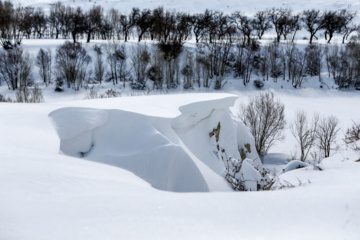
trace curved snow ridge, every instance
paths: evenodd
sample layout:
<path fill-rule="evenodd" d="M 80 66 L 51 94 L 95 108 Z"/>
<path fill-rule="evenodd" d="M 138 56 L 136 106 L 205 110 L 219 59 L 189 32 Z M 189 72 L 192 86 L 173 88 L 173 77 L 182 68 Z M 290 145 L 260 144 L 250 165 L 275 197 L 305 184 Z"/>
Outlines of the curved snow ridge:
<path fill-rule="evenodd" d="M 50 119 L 51 119 L 55 129 L 57 132 L 61 140 L 64 140 L 72 138 L 82 133 L 100 126 L 106 122 L 108 118 L 108 114 L 106 111 L 98 109 L 80 108 L 63 108 L 54 111 L 49 114 Z"/>
<path fill-rule="evenodd" d="M 236 96 L 226 97 L 222 99 L 211 100 L 198 102 L 182 106 L 179 109 L 181 115 L 172 120 L 172 127 L 176 129 L 181 128 L 189 127 L 196 124 L 202 120 L 210 116 L 212 112 L 216 109 L 228 109 L 233 106 L 235 101 L 239 97 Z"/>

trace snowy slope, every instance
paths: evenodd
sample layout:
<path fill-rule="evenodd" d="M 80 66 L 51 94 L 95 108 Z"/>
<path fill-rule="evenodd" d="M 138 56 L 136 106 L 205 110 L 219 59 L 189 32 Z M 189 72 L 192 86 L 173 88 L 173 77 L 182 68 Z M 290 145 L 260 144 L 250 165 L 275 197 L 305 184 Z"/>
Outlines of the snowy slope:
<path fill-rule="evenodd" d="M 241 192 L 179 193 L 157 190 L 131 172 L 112 166 L 59 154 L 60 140 L 48 117 L 49 113 L 61 108 L 71 107 L 100 109 L 106 112 L 116 109 L 133 114 L 163 119 L 172 119 L 180 116 L 195 105 L 182 106 L 192 103 L 226 98 L 232 96 L 227 94 L 187 94 L 181 95 L 154 96 L 36 104 L 0 104 L 0 239 L 131 239 L 278 239 L 360 239 L 360 165 L 357 154 L 343 151 L 329 159 L 323 161 L 321 172 L 310 169 L 298 169 L 278 176 L 295 187 L 285 187 L 284 190 L 265 192 Z M 296 98 L 280 93 L 281 98 L 291 105 L 300 101 L 307 103 L 300 95 Z M 346 103 L 348 98 L 335 97 L 323 99 L 331 104 L 341 99 Z M 89 117 L 95 126 L 104 127 L 103 121 Z M 312 108 L 322 107 L 321 101 L 315 101 Z M 185 127 L 194 122 L 187 117 L 187 123 L 180 126 Z M 345 107 L 344 118 L 351 115 Z M 65 138 L 72 135 L 64 134 Z"/>

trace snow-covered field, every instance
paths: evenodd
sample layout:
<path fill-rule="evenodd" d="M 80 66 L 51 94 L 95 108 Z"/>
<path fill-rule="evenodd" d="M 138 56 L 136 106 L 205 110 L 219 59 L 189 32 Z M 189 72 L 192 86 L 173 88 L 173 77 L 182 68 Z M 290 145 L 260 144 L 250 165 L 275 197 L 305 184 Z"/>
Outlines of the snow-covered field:
<path fill-rule="evenodd" d="M 301 89 L 296 89 L 282 80 L 265 82 L 264 90 L 256 90 L 251 84 L 245 87 L 240 79 L 226 78 L 228 82 L 223 90 L 216 93 L 208 89 L 194 89 L 184 93 L 178 89 L 167 92 L 151 91 L 147 97 L 145 92 L 125 89 L 106 83 L 95 87 L 99 93 L 109 88 L 115 88 L 122 93 L 120 98 L 84 100 L 88 90 L 75 91 L 68 89 L 61 93 L 54 93 L 54 84 L 47 87 L 41 85 L 38 68 L 34 66 L 33 77 L 42 88 L 45 102 L 40 104 L 0 103 L 0 240 L 44 239 L 197 239 L 349 239 L 360 240 L 360 153 L 346 148 L 343 140 L 346 130 L 354 122 L 360 122 L 360 92 L 353 90 L 337 90 L 333 80 L 325 72 L 321 75 L 325 84 L 321 89 L 317 77 L 306 79 Z M 298 150 L 295 140 L 288 127 L 284 130 L 285 140 L 275 145 L 266 156 L 262 166 L 255 151 L 248 155 L 246 177 L 257 179 L 257 169 L 267 168 L 275 175 L 275 183 L 270 191 L 234 192 L 224 178 L 224 165 L 219 156 L 218 145 L 226 150 L 227 155 L 239 158 L 238 146 L 253 142 L 248 130 L 238 120 L 239 106 L 262 91 L 270 91 L 285 104 L 285 116 L 288 124 L 294 120 L 296 111 L 303 109 L 309 116 L 316 111 L 321 116 L 336 115 L 340 121 L 340 132 L 330 158 L 325 159 L 318 165 L 322 170 L 311 164 L 304 168 L 292 170 L 294 166 L 288 165 L 286 174 L 283 169 Z M 151 8 L 160 7 L 193 13 L 202 12 L 207 8 L 228 13 L 238 10 L 250 15 L 259 10 L 275 7 L 290 7 L 296 12 L 311 8 L 331 10 L 347 9 L 360 12 L 360 1 L 325 1 L 234 1 L 210 0 L 182 1 L 166 0 L 158 1 L 66 0 L 62 3 L 89 9 L 92 5 L 100 5 L 107 9 L 114 7 L 125 13 L 130 11 L 132 7 Z M 23 48 L 35 57 L 40 47 L 54 49 L 66 40 L 23 40 Z M 22 0 L 14 2 L 27 6 L 48 8 L 56 0 L 39 0 L 28 2 Z M 104 43 L 96 40 L 83 45 L 95 60 L 93 45 Z M 298 47 L 303 48 L 308 41 L 301 39 L 309 34 L 303 30 L 297 36 Z M 217 123 L 221 123 L 221 132 L 219 142 L 208 134 L 217 128 Z M 4 85 L 0 89 L 1 94 L 14 98 L 15 93 Z M 195 49 L 195 43 L 193 39 L 184 45 L 189 49 Z M 265 44 L 275 36 L 271 32 L 261 43 Z M 125 44 L 127 49 L 136 44 L 136 38 Z M 340 36 L 336 36 L 333 42 L 340 42 Z M 246 186 L 251 190 L 255 187 L 250 183 Z M 321 35 L 318 43 L 325 43 Z"/>
<path fill-rule="evenodd" d="M 202 136 L 188 134 L 185 127 L 194 126 L 197 134 L 202 128 L 197 122 L 209 108 L 224 109 L 234 101 L 234 94 L 186 94 L 151 96 L 29 104 L 1 103 L 0 108 L 0 239 L 219 239 L 305 239 L 360 239 L 360 170 L 359 155 L 343 148 L 320 164 L 323 171 L 314 170 L 313 166 L 287 172 L 278 176 L 278 187 L 282 190 L 255 192 L 232 192 L 223 178 L 216 174 L 216 166 L 211 166 L 200 157 L 206 156 L 207 149 L 202 149 Z M 295 92 L 278 90 L 274 93 L 286 104 L 286 116 L 289 122 L 297 108 L 305 108 L 310 114 L 314 109 L 323 114 L 336 114 L 341 120 L 341 127 L 347 127 L 351 120 L 360 120 L 360 112 L 354 106 L 359 100 L 358 93 L 324 92 L 317 90 L 303 90 Z M 100 132 L 93 131 L 92 139 L 101 139 L 87 159 L 60 154 L 58 150 L 65 146 L 62 141 L 84 130 L 103 124 L 105 112 L 112 113 L 111 125 L 105 124 Z M 292 137 L 287 131 L 285 142 L 279 143 L 265 160 L 265 166 L 281 169 L 287 162 L 285 157 L 294 146 Z M 158 186 L 155 181 L 165 177 L 172 178 L 175 183 L 186 183 L 187 187 L 210 192 L 177 193 L 172 191 L 182 191 L 171 186 Z M 128 163 L 118 168 L 109 155 L 117 153 L 118 159 L 127 159 Z M 255 93 L 249 91 L 240 93 L 235 105 L 247 100 L 247 96 Z M 87 141 L 80 139 L 67 147 L 81 149 L 74 144 Z M 62 118 L 61 111 L 68 111 L 68 118 Z M 162 164 L 168 159 L 173 163 L 167 167 Z M 100 154 L 95 148 L 100 145 L 104 151 Z M 77 116 L 80 110 L 88 113 Z M 180 149 L 187 149 L 183 156 Z M 186 159 L 185 163 L 176 159 Z M 196 140 L 200 144 L 197 150 Z M 80 120 L 83 115 L 86 121 Z M 107 135 L 100 136 L 107 131 Z M 201 173 L 195 174 L 198 169 Z"/>

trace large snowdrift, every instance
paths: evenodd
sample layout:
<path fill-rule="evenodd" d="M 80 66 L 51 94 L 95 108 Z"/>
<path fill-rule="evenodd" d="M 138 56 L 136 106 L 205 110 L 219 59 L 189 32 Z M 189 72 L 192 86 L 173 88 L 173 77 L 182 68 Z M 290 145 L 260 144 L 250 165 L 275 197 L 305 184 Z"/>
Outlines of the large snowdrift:
<path fill-rule="evenodd" d="M 233 119 L 229 107 L 233 106 L 236 97 L 228 97 L 218 100 L 204 101 L 183 106 L 180 109 L 181 114 L 175 119 L 156 117 L 120 110 L 107 110 L 76 108 L 64 108 L 54 111 L 49 115 L 60 138 L 60 151 L 64 154 L 76 157 L 83 157 L 90 160 L 123 168 L 132 172 L 146 181 L 156 188 L 162 190 L 181 192 L 208 191 L 228 191 L 232 189 L 224 178 L 226 174 L 226 163 L 229 157 L 240 159 L 239 149 L 244 148 L 244 145 L 254 146 L 253 141 L 246 127 Z M 248 174 L 262 167 L 257 154 L 250 150 L 249 157 L 254 159 L 247 159 L 243 172 L 237 177 L 243 179 L 246 190 L 257 190 L 257 186 L 260 181 L 259 174 Z M 218 126 L 217 137 L 210 134 Z M 239 136 L 239 132 L 244 134 Z"/>

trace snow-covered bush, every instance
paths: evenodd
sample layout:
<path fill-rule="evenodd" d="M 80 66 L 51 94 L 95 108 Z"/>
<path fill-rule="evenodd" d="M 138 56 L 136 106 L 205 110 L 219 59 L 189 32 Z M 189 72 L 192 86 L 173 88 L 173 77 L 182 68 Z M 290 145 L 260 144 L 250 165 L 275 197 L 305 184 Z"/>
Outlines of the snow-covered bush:
<path fill-rule="evenodd" d="M 225 179 L 229 182 L 234 190 L 241 191 L 255 191 L 260 190 L 262 186 L 260 184 L 261 180 L 261 176 L 258 170 L 255 169 L 251 162 L 251 160 L 247 159 L 242 160 L 230 157 L 226 161 L 226 172 Z"/>

